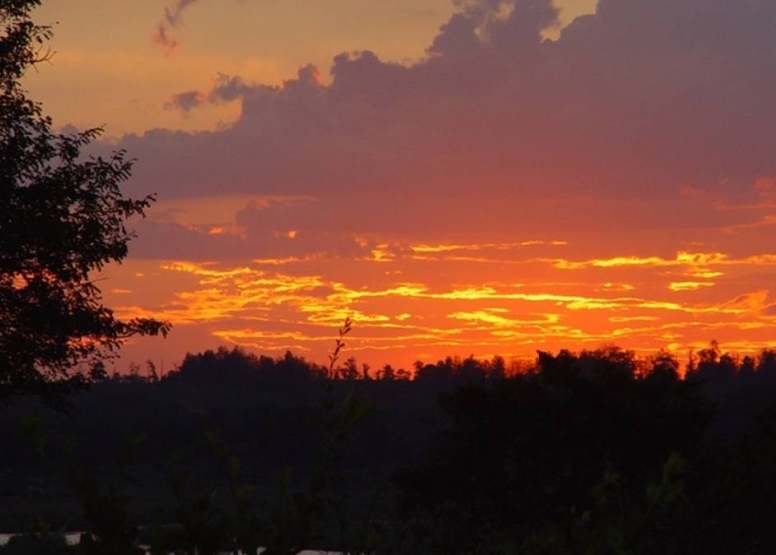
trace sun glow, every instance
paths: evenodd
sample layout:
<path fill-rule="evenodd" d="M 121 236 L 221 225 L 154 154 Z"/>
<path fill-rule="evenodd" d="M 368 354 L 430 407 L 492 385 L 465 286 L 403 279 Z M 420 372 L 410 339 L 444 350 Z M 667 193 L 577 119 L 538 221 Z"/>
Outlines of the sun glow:
<path fill-rule="evenodd" d="M 388 362 L 409 367 L 413 359 L 431 356 L 500 354 L 530 357 L 536 349 L 583 348 L 616 341 L 642 352 L 654 351 L 669 344 L 687 347 L 707 342 L 709 337 L 737 337 L 740 345 L 769 341 L 776 322 L 776 309 L 767 289 L 734 294 L 729 287 L 729 278 L 776 264 L 776 257 L 765 253 L 736 257 L 717 252 L 701 253 L 679 252 L 675 257 L 627 256 L 584 260 L 537 258 L 535 252 L 525 252 L 525 242 L 441 245 L 388 243 L 365 240 L 361 248 L 373 256 L 357 257 L 345 262 L 335 257 L 290 257 L 280 262 L 259 259 L 243 264 L 180 261 L 158 262 L 155 272 L 158 280 L 170 283 L 169 296 L 154 309 L 139 303 L 132 287 L 116 287 L 122 317 L 153 316 L 170 320 L 179 327 L 191 327 L 217 343 L 225 342 L 273 354 L 291 349 L 321 360 L 330 346 L 333 330 L 350 316 L 358 329 L 347 345 L 354 355 L 373 364 Z M 508 263 L 461 261 L 455 252 L 488 252 Z M 600 281 L 600 276 L 614 272 L 627 272 L 627 281 Z M 563 247 L 549 242 L 529 248 L 557 249 Z M 417 259 L 417 253 L 432 253 L 442 259 Z M 453 265 L 457 282 L 451 281 L 447 269 Z M 570 272 L 577 274 L 574 280 L 557 279 Z M 475 277 L 485 275 L 487 280 L 478 284 Z"/>

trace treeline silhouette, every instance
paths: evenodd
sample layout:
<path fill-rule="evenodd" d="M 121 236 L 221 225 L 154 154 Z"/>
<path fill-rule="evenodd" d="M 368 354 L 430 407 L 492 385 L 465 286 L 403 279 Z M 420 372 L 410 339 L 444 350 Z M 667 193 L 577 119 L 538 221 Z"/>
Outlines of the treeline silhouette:
<path fill-rule="evenodd" d="M 722 351 L 718 342 L 713 339 L 707 347 L 696 352 L 690 351 L 685 365 L 672 353 L 662 350 L 654 355 L 640 358 L 633 352 L 611 344 L 577 353 L 564 349 L 555 355 L 537 350 L 537 358 L 531 363 L 524 361 L 506 361 L 501 355 L 488 359 L 448 357 L 435 363 L 414 362 L 412 370 L 394 369 L 389 363 L 374 371 L 368 364 L 359 365 L 353 356 L 335 367 L 333 376 L 335 380 L 391 381 L 411 380 L 421 384 L 436 384 L 446 387 L 485 380 L 497 380 L 521 374 L 541 374 L 548 376 L 559 372 L 566 378 L 599 373 L 603 375 L 619 374 L 638 379 L 646 378 L 655 374 L 672 379 L 683 377 L 708 383 L 737 379 L 751 383 L 776 383 L 776 349 L 763 348 L 757 356 L 746 355 L 742 357 Z M 329 375 L 331 368 L 311 362 L 288 351 L 281 357 L 257 356 L 238 347 L 230 349 L 223 347 L 195 354 L 187 353 L 181 365 L 163 376 L 165 380 L 196 383 L 203 382 L 240 386 L 253 383 L 257 385 L 302 388 Z M 148 360 L 146 370 L 134 364 L 128 373 L 113 373 L 113 381 L 141 381 L 156 382 L 160 380 L 156 365 Z"/>
<path fill-rule="evenodd" d="M 90 528 L 90 515 L 67 473 L 74 467 L 92 469 L 95 482 L 113 483 L 117 460 L 129 461 L 123 470 L 134 477 L 123 483 L 125 520 L 133 525 L 179 522 L 195 493 L 208 492 L 208 510 L 232 523 L 239 516 L 226 500 L 229 487 L 250 485 L 257 512 L 271 519 L 279 483 L 298 493 L 308 491 L 321 477 L 313 470 L 336 438 L 337 451 L 326 471 L 326 500 L 309 547 L 356 548 L 382 553 L 516 553 L 771 553 L 776 540 L 772 517 L 776 512 L 776 350 L 764 349 L 757 356 L 735 357 L 713 342 L 682 362 L 664 350 L 646 359 L 612 345 L 580 352 L 539 353 L 532 364 L 512 364 L 499 357 L 488 360 L 449 358 L 432 364 L 416 363 L 410 371 L 384 366 L 375 370 L 351 358 L 331 369 L 290 354 L 275 358 L 224 348 L 187 355 L 179 367 L 161 376 L 152 363 L 117 374 L 76 397 L 67 417 L 28 398 L 1 413 L 0 528 L 18 531 L 42 516 L 54 528 Z M 220 468 L 225 451 L 240 469 L 239 479 Z M 129 460 L 123 438 L 130 438 L 133 449 Z M 40 457 L 42 441 L 49 458 Z"/>

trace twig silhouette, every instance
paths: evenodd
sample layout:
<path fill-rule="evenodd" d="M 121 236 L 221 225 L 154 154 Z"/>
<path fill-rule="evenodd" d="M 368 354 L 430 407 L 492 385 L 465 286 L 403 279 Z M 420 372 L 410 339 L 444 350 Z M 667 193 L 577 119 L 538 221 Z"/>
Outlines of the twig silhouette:
<path fill-rule="evenodd" d="M 337 377 L 337 373 L 335 371 L 335 365 L 339 358 L 340 352 L 346 345 L 344 341 L 345 336 L 351 331 L 353 322 L 350 316 L 347 316 L 343 325 L 338 331 L 338 337 L 335 343 L 335 348 L 329 356 L 329 361 L 328 378 L 333 379 Z"/>

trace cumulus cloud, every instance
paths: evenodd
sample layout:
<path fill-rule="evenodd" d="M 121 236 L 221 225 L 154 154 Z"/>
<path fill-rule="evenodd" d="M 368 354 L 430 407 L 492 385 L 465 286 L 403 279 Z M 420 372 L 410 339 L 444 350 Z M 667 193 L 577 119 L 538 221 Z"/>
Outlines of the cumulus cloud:
<path fill-rule="evenodd" d="M 662 226 L 703 229 L 721 222 L 733 226 L 764 219 L 768 208 L 752 185 L 763 176 L 776 176 L 776 71 L 776 3 L 769 0 L 600 0 L 597 13 L 581 17 L 562 30 L 557 41 L 542 39 L 542 32 L 557 23 L 557 11 L 549 0 L 483 0 L 459 3 L 459 9 L 430 41 L 427 58 L 410 66 L 389 62 L 368 51 L 337 54 L 332 61 L 330 84 L 323 84 L 312 65 L 279 86 L 249 83 L 237 76 L 220 75 L 210 90 L 184 92 L 169 101 L 169 107 L 186 112 L 204 103 L 241 102 L 241 118 L 228 128 L 195 134 L 160 130 L 125 137 L 120 145 L 139 159 L 131 186 L 171 198 L 211 194 L 303 195 L 318 199 L 325 212 L 350 233 L 462 228 L 518 232 L 531 226 L 576 225 L 591 228 L 653 229 Z M 169 29 L 190 2 L 176 4 L 164 22 Z M 723 200 L 751 208 L 723 211 Z M 692 198 L 681 191 L 698 191 Z"/>
<path fill-rule="evenodd" d="M 441 26 L 440 31 L 427 51 L 432 54 L 438 54 L 448 58 L 460 58 L 475 55 L 480 51 L 481 43 L 477 35 L 478 22 L 464 13 L 455 13 L 448 22 Z"/>
<path fill-rule="evenodd" d="M 559 10 L 553 5 L 552 0 L 477 0 L 469 2 L 459 2 L 460 11 L 453 14 L 448 22 L 444 24 L 428 49 L 428 53 L 453 58 L 473 56 L 487 51 L 525 58 L 537 54 L 542 40 L 541 32 L 559 25 Z"/>

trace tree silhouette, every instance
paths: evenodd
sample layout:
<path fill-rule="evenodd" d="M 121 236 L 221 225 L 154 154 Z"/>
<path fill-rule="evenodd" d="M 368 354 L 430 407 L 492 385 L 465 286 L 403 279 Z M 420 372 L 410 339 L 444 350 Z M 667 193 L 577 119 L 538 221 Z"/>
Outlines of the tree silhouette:
<path fill-rule="evenodd" d="M 421 522 L 430 517 L 434 546 L 426 545 L 425 553 L 498 553 L 523 551 L 497 548 L 487 542 L 511 541 L 516 546 L 546 522 L 560 523 L 572 511 L 581 514 L 595 506 L 594 489 L 609 477 L 617 477 L 633 495 L 644 493 L 674 452 L 683 455 L 693 449 L 711 414 L 697 382 L 680 381 L 675 368 L 679 365 L 664 352 L 654 359 L 643 378 L 633 352 L 609 346 L 576 354 L 563 349 L 556 355 L 539 351 L 534 371 L 496 380 L 464 382 L 462 386 L 441 396 L 441 406 L 450 418 L 450 426 L 431 458 L 415 468 L 403 469 L 396 474 L 402 512 Z"/>
<path fill-rule="evenodd" d="M 52 33 L 49 27 L 34 24 L 29 15 L 40 0 L 11 0 L 0 3 L 0 191 L 0 377 L 0 404 L 19 392 L 51 393 L 70 390 L 103 373 L 103 359 L 114 355 L 125 339 L 136 334 L 167 334 L 170 324 L 152 319 L 119 320 L 104 304 L 91 275 L 111 262 L 120 261 L 127 255 L 128 241 L 134 236 L 124 225 L 129 217 L 142 214 L 154 198 L 125 199 L 119 185 L 129 177 L 132 164 L 121 150 L 106 158 L 82 156 L 81 150 L 102 133 L 100 128 L 68 135 L 53 133 L 51 118 L 44 115 L 40 104 L 29 99 L 19 82 L 25 71 L 48 58 L 45 46 Z M 88 374 L 74 372 L 77 368 L 90 369 Z"/>

